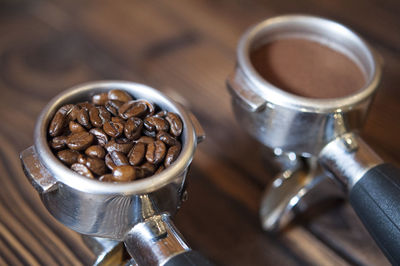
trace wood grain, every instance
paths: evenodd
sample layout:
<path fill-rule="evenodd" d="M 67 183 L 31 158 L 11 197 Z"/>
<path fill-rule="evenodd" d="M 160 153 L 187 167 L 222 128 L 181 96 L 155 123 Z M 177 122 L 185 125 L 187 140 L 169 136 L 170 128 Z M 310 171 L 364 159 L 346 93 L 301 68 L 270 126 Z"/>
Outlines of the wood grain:
<path fill-rule="evenodd" d="M 166 93 L 180 95 L 199 119 L 207 132 L 207 140 L 199 146 L 189 177 L 189 199 L 175 217 L 176 224 L 191 245 L 221 265 L 388 265 L 387 261 L 346 202 L 338 200 L 320 205 L 318 212 L 302 218 L 280 235 L 271 235 L 261 231 L 258 215 L 259 204 L 264 188 L 269 184 L 274 173 L 262 159 L 262 150 L 257 148 L 257 142 L 249 138 L 235 119 L 230 106 L 230 97 L 225 87 L 225 79 L 234 66 L 237 40 L 246 28 L 268 17 L 288 13 L 309 13 L 338 20 L 357 31 L 378 50 L 385 62 L 383 81 L 372 107 L 362 135 L 385 160 L 398 164 L 400 160 L 400 142 L 398 136 L 400 129 L 400 75 L 400 38 L 398 33 L 400 4 L 396 1 L 323 0 L 285 1 L 271 0 L 163 1 L 159 0 L 139 1 L 30 1 L 0 1 L 0 112 L 0 265 L 90 265 L 94 260 L 94 256 L 81 240 L 80 236 L 57 222 L 47 212 L 21 170 L 18 154 L 33 143 L 33 129 L 36 117 L 47 101 L 66 88 L 86 81 L 104 79 L 122 79 L 145 83 Z"/>

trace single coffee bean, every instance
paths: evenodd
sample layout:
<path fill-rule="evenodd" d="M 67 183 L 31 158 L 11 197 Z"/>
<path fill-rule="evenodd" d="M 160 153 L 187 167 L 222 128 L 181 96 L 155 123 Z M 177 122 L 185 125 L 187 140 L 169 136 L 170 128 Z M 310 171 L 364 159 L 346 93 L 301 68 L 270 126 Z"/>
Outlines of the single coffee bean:
<path fill-rule="evenodd" d="M 99 177 L 99 181 L 106 182 L 113 182 L 114 180 L 113 175 L 111 174 L 106 174 L 104 175 L 103 175 Z"/>
<path fill-rule="evenodd" d="M 117 100 L 123 102 L 127 102 L 132 100 L 132 98 L 129 94 L 122 90 L 113 89 L 115 90 L 110 90 L 108 93 L 108 99 L 111 100 Z"/>
<path fill-rule="evenodd" d="M 94 140 L 94 136 L 88 132 L 77 132 L 79 133 L 74 133 L 68 136 L 66 142 L 68 147 L 73 150 L 83 150 L 87 148 L 91 145 Z"/>
<path fill-rule="evenodd" d="M 183 128 L 183 124 L 180 118 L 177 114 L 170 112 L 169 111 L 167 115 L 165 118 L 168 122 L 170 126 L 170 132 L 173 136 L 177 137 L 181 135 Z"/>
<path fill-rule="evenodd" d="M 120 107 L 118 112 L 120 117 L 124 119 L 127 119 L 131 117 L 142 117 L 147 113 L 148 109 L 147 105 L 141 101 L 134 100 L 125 103 Z"/>
<path fill-rule="evenodd" d="M 142 165 L 140 166 L 143 170 L 145 174 L 145 177 L 153 175 L 156 170 L 156 169 L 155 165 L 147 161 L 148 162 L 146 162 Z"/>
<path fill-rule="evenodd" d="M 92 135 L 93 134 L 96 139 L 98 144 L 102 146 L 105 146 L 108 142 L 108 138 L 109 138 L 107 134 L 101 129 L 97 128 L 93 128 L 89 131 Z"/>
<path fill-rule="evenodd" d="M 82 132 L 86 131 L 86 130 L 83 126 L 78 123 L 74 121 L 70 121 L 69 124 L 69 129 L 71 133 L 75 133 Z"/>
<path fill-rule="evenodd" d="M 123 123 L 117 122 L 108 121 L 104 123 L 103 128 L 104 132 L 108 135 L 115 138 L 120 136 L 122 134 L 124 127 Z"/>
<path fill-rule="evenodd" d="M 106 122 L 111 120 L 111 113 L 108 111 L 107 110 L 104 106 L 99 106 L 97 107 L 99 111 L 99 117 L 101 118 L 102 122 L 103 125 Z"/>
<path fill-rule="evenodd" d="M 152 137 L 147 136 L 143 136 L 139 138 L 136 142 L 138 143 L 142 143 L 149 144 L 154 142 L 156 140 Z"/>
<path fill-rule="evenodd" d="M 123 102 L 115 100 L 109 100 L 105 105 L 105 107 L 112 115 L 117 116 L 118 116 L 118 112 L 119 108 L 123 105 Z"/>
<path fill-rule="evenodd" d="M 165 117 L 168 113 L 168 111 L 164 110 L 162 111 L 161 111 L 154 115 L 154 116 L 158 117 L 165 118 Z"/>
<path fill-rule="evenodd" d="M 140 143 L 136 143 L 130 151 L 128 155 L 129 159 L 129 163 L 134 166 L 136 166 L 140 164 L 145 156 L 146 150 L 146 144 L 139 142 Z"/>
<path fill-rule="evenodd" d="M 144 120 L 144 126 L 146 129 L 147 130 L 151 132 L 156 131 L 168 131 L 169 127 L 169 125 L 167 121 L 162 118 L 154 116 L 149 116 L 151 117 L 146 117 Z"/>
<path fill-rule="evenodd" d="M 105 148 L 109 154 L 110 153 L 113 151 L 117 151 L 121 152 L 125 154 L 129 153 L 133 146 L 133 143 L 128 141 L 129 142 L 126 142 L 122 139 L 112 139 L 112 140 L 108 142 L 105 146 Z"/>
<path fill-rule="evenodd" d="M 57 156 L 59 160 L 61 160 L 64 164 L 69 165 L 71 165 L 77 162 L 79 154 L 79 152 L 74 150 L 66 149 L 67 150 L 62 150 L 58 152 L 57 151 Z"/>
<path fill-rule="evenodd" d="M 65 148 L 67 140 L 67 137 L 65 136 L 59 136 L 52 138 L 52 140 L 50 141 L 50 145 L 52 149 L 59 150 Z"/>
<path fill-rule="evenodd" d="M 90 121 L 93 126 L 98 128 L 103 126 L 103 121 L 101 117 L 100 116 L 100 112 L 98 108 L 93 106 L 89 110 L 89 115 Z"/>
<path fill-rule="evenodd" d="M 115 181 L 124 182 L 126 182 L 134 180 L 136 177 L 136 172 L 134 167 L 129 165 L 123 165 L 119 166 L 116 166 L 113 171 L 113 176 Z"/>
<path fill-rule="evenodd" d="M 92 100 L 93 104 L 98 105 L 105 105 L 105 103 L 109 100 L 108 97 L 108 93 L 105 92 L 103 93 L 93 95 Z"/>
<path fill-rule="evenodd" d="M 132 140 L 138 139 L 140 137 L 141 131 L 143 127 L 143 121 L 139 118 L 135 117 L 131 117 L 126 121 L 124 129 L 125 136 L 129 139 Z"/>
<path fill-rule="evenodd" d="M 110 154 L 112 160 L 116 166 L 127 165 L 129 165 L 129 163 L 128 159 L 124 153 L 116 151 L 112 151 Z"/>
<path fill-rule="evenodd" d="M 51 122 L 50 123 L 48 133 L 49 131 L 49 135 L 53 137 L 61 135 L 63 131 L 66 124 L 66 117 L 69 113 L 73 107 L 73 105 L 71 104 L 67 104 L 58 109 Z"/>
<path fill-rule="evenodd" d="M 83 164 L 86 165 L 87 161 L 87 157 L 82 154 L 79 154 L 78 157 L 77 163 Z"/>
<path fill-rule="evenodd" d="M 169 146 L 178 145 L 176 144 L 180 142 L 175 138 L 171 136 L 171 135 L 164 131 L 161 131 L 157 133 L 156 139 L 163 141 L 163 142 Z"/>
<path fill-rule="evenodd" d="M 153 104 L 146 100 L 142 99 L 140 100 L 138 100 L 146 104 L 147 106 L 148 111 L 147 112 L 146 116 L 153 116 L 155 111 L 155 107 L 154 104 Z"/>
<path fill-rule="evenodd" d="M 102 159 L 104 159 L 106 152 L 102 146 L 98 145 L 94 145 L 89 147 L 85 150 L 85 154 L 90 157 Z"/>
<path fill-rule="evenodd" d="M 87 109 L 85 108 L 81 108 L 78 112 L 77 119 L 78 123 L 85 127 L 85 128 L 90 129 L 92 126 L 90 122 L 89 114 Z"/>
<path fill-rule="evenodd" d="M 71 169 L 81 175 L 91 179 L 94 179 L 94 177 L 92 173 L 89 169 L 88 167 L 83 164 L 77 163 L 75 163 L 71 165 Z"/>
<path fill-rule="evenodd" d="M 84 110 L 89 111 L 91 107 L 92 108 L 94 106 L 93 104 L 88 102 L 89 101 L 84 101 L 86 102 L 81 102 L 77 104 L 76 105 L 82 109 L 86 109 Z"/>
<path fill-rule="evenodd" d="M 172 146 L 169 148 L 165 157 L 164 165 L 166 168 L 170 166 L 178 157 L 180 153 L 181 148 L 180 145 L 174 145 L 176 146 Z"/>
<path fill-rule="evenodd" d="M 161 162 L 164 158 L 166 154 L 166 146 L 162 141 L 158 140 L 155 141 L 147 145 L 146 158 L 150 163 L 157 164 Z"/>
<path fill-rule="evenodd" d="M 73 105 L 73 106 L 70 111 L 68 115 L 67 116 L 67 120 L 70 121 L 76 121 L 80 110 L 81 108 L 77 105 Z"/>
<path fill-rule="evenodd" d="M 115 169 L 116 166 L 111 157 L 110 153 L 108 153 L 105 157 L 105 163 L 108 168 L 112 171 L 114 169 Z"/>
<path fill-rule="evenodd" d="M 106 173 L 106 166 L 104 161 L 98 158 L 91 157 L 87 157 L 86 160 L 86 165 L 91 171 L 97 175 L 102 175 Z"/>

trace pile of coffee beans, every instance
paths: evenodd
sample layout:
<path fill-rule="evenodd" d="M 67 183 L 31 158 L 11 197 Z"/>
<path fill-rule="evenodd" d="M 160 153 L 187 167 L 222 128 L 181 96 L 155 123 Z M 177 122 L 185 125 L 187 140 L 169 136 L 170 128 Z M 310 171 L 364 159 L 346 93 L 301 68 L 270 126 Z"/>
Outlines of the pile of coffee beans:
<path fill-rule="evenodd" d="M 110 90 L 110 91 L 98 94 L 92 96 L 91 102 L 82 102 L 75 104 L 67 104 L 58 109 L 49 125 L 48 132 L 49 145 L 59 160 L 76 172 L 88 178 L 109 182 L 126 182 L 156 174 L 168 167 L 177 159 L 181 150 L 180 136 L 183 129 L 183 122 L 177 114 L 163 110 L 144 99 L 133 99 L 129 94 L 122 90 Z"/>

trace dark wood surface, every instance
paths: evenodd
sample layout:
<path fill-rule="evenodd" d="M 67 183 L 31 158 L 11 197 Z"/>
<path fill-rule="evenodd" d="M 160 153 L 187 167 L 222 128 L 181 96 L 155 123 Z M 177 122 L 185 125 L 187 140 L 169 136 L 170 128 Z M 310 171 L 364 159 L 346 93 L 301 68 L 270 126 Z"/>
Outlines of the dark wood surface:
<path fill-rule="evenodd" d="M 47 102 L 59 92 L 73 85 L 92 80 L 107 79 L 122 79 L 145 83 L 167 93 L 174 91 L 185 99 L 206 130 L 207 140 L 199 146 L 189 176 L 189 197 L 175 218 L 175 222 L 191 246 L 221 265 L 387 265 L 388 263 L 365 230 L 347 202 L 337 200 L 322 206 L 323 211 L 302 219 L 280 235 L 270 235 L 261 231 L 258 215 L 259 202 L 264 188 L 270 183 L 272 172 L 265 166 L 256 142 L 250 139 L 235 120 L 230 107 L 230 98 L 225 86 L 225 79 L 234 66 L 237 40 L 247 27 L 268 17 L 288 13 L 309 13 L 334 19 L 349 26 L 358 32 L 378 50 L 385 62 L 383 80 L 362 134 L 374 149 L 387 161 L 400 163 L 400 74 L 400 18 L 400 2 L 392 0 L 279 1 L 275 0 L 155 1 L 46 1 L 2 0 L 0 4 L 0 236 L 0 265 L 90 265 L 95 258 L 82 242 L 80 236 L 54 220 L 43 207 L 37 194 L 26 179 L 21 169 L 18 154 L 33 143 L 32 133 L 37 115 Z"/>

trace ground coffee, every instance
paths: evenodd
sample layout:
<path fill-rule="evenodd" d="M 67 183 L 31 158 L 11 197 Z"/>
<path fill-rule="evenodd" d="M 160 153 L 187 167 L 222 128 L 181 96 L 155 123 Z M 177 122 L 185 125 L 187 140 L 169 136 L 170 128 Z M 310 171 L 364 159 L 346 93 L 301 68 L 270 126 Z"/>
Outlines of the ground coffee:
<path fill-rule="evenodd" d="M 304 97 L 315 98 L 337 98 L 347 96 L 356 92 L 364 86 L 366 81 L 364 76 L 359 68 L 353 61 L 343 54 L 319 43 L 310 40 L 290 38 L 291 39 L 282 39 L 270 42 L 254 50 L 250 55 L 252 64 L 259 74 L 266 80 L 277 87 L 288 92 Z"/>

